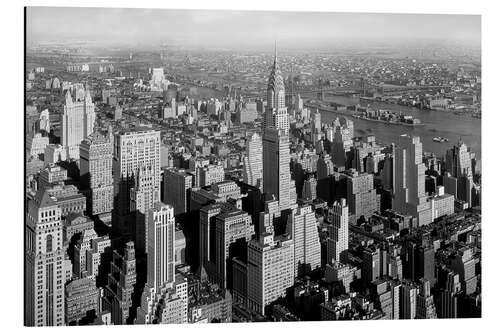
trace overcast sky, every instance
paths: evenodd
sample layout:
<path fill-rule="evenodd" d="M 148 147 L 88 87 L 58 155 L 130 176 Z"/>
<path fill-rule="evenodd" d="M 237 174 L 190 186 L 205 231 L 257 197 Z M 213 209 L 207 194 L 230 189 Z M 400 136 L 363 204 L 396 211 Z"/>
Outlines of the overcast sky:
<path fill-rule="evenodd" d="M 398 40 L 407 41 L 427 39 L 447 40 L 479 44 L 481 33 L 481 18 L 477 15 L 384 14 L 305 12 L 225 11 L 150 9 L 65 8 L 47 7 L 28 7 L 27 12 L 27 35 L 28 43 L 34 42 L 83 40 L 106 43 L 149 44 L 176 42 L 182 42 L 190 45 L 234 47 L 251 45 L 268 47 L 276 39 L 282 45 L 321 43 L 332 43 L 336 41 L 391 41 Z"/>

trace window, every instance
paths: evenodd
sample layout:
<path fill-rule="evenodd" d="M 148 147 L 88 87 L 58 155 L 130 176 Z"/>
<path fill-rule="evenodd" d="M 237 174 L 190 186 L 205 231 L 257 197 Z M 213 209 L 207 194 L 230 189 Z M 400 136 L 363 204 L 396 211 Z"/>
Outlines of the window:
<path fill-rule="evenodd" d="M 52 235 L 48 235 L 46 239 L 46 251 L 47 253 L 52 252 L 53 245 L 52 242 L 52 237 L 53 239 Z"/>

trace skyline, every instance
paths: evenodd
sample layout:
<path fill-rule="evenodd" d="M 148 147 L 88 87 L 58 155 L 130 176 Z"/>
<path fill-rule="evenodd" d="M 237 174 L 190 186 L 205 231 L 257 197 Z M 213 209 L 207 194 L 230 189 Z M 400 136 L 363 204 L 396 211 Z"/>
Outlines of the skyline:
<path fill-rule="evenodd" d="M 56 42 L 61 40 L 95 42 L 99 44 L 132 44 L 153 45 L 159 43 L 179 43 L 188 46 L 211 47 L 258 47 L 266 48 L 277 39 L 281 48 L 294 48 L 298 46 L 319 47 L 346 46 L 345 42 L 354 44 L 379 43 L 418 42 L 423 40 L 440 41 L 444 40 L 472 46 L 480 46 L 481 34 L 481 17 L 477 15 L 353 13 L 319 12 L 252 11 L 212 10 L 144 9 L 122 8 L 27 7 L 27 45 L 34 43 Z M 123 22 L 135 23 L 124 25 Z M 342 45 L 335 44 L 342 41 Z"/>

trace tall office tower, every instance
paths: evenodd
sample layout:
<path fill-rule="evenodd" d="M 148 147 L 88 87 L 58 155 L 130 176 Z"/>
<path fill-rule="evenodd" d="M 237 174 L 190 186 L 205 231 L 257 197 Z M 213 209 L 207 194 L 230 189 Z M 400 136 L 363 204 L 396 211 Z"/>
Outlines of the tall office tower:
<path fill-rule="evenodd" d="M 416 319 L 437 319 L 436 308 L 434 302 L 434 298 L 431 294 L 431 286 L 428 280 L 422 278 L 420 281 L 419 292 L 417 296 L 416 305 Z"/>
<path fill-rule="evenodd" d="M 400 300 L 400 309 L 399 313 L 400 315 L 400 319 L 416 319 L 417 298 L 417 294 L 419 290 L 418 286 L 414 283 L 410 281 L 404 280 L 401 287 Z"/>
<path fill-rule="evenodd" d="M 290 146 L 288 134 L 282 130 L 274 129 L 266 129 L 264 133 L 263 144 L 263 189 L 266 194 L 270 195 L 274 195 L 279 202 L 280 210 L 288 209 L 291 204 L 295 203 L 295 182 L 291 179 L 290 162 Z"/>
<path fill-rule="evenodd" d="M 458 249 L 451 257 L 451 264 L 450 266 L 453 271 L 459 274 L 462 292 L 468 295 L 475 292 L 477 288 L 478 278 L 476 274 L 475 262 L 474 257 L 474 253 L 472 248 L 468 246 L 463 246 Z"/>
<path fill-rule="evenodd" d="M 394 167 L 395 160 L 392 154 L 393 153 L 395 149 L 395 145 L 391 143 L 391 152 L 390 154 L 386 154 L 381 172 L 382 186 L 384 190 L 393 192 L 394 184 L 395 184 L 394 177 L 394 173 L 395 165 Z"/>
<path fill-rule="evenodd" d="M 246 243 L 250 241 L 255 232 L 251 217 L 248 213 L 234 208 L 230 210 L 220 213 L 215 218 L 215 237 L 210 241 L 215 251 L 214 255 L 215 259 L 214 265 L 215 271 L 207 270 L 208 276 L 211 281 L 215 282 L 222 288 L 232 289 L 232 258 L 244 255 L 246 250 Z"/>
<path fill-rule="evenodd" d="M 149 166 L 141 166 L 136 173 L 135 186 L 131 191 L 131 210 L 135 212 L 135 242 L 136 250 L 140 253 L 147 253 L 148 245 L 148 226 L 146 220 L 146 216 L 150 208 L 152 208 L 155 203 L 159 202 L 159 198 L 154 195 L 157 191 L 155 180 L 155 170 Z"/>
<path fill-rule="evenodd" d="M 186 213 L 188 210 L 189 195 L 189 191 L 192 187 L 193 183 L 193 176 L 184 169 L 170 169 L 164 171 L 164 202 L 168 204 L 173 206 L 175 215 Z"/>
<path fill-rule="evenodd" d="M 277 236 L 275 239 L 274 234 L 264 233 L 257 239 L 251 240 L 248 244 L 248 249 L 247 256 L 248 260 L 247 271 L 247 291 L 248 305 L 251 310 L 264 315 L 266 306 L 280 297 L 285 296 L 287 288 L 291 287 L 294 282 L 294 250 L 293 239 L 288 235 Z"/>
<path fill-rule="evenodd" d="M 132 306 L 132 294 L 137 280 L 135 251 L 133 242 L 128 242 L 122 251 L 114 250 L 110 272 L 108 275 L 108 285 L 106 286 L 103 305 L 104 309 L 111 312 L 111 320 L 114 325 L 131 324 L 130 310 Z"/>
<path fill-rule="evenodd" d="M 204 269 L 211 281 L 225 283 L 220 285 L 221 288 L 225 288 L 224 284 L 229 282 L 226 277 L 228 271 L 225 267 L 228 257 L 237 256 L 241 253 L 234 253 L 246 251 L 246 245 L 241 242 L 248 241 L 255 232 L 250 216 L 230 203 L 226 202 L 217 203 L 206 205 L 200 209 L 200 232 L 199 236 L 200 266 Z"/>
<path fill-rule="evenodd" d="M 334 164 L 338 167 L 348 167 L 347 162 L 347 153 L 353 145 L 352 136 L 353 138 L 353 131 L 352 122 L 345 120 L 343 126 L 337 118 L 334 123 L 334 128 L 335 128 L 333 140 L 331 143 L 330 153 L 332 154 L 332 160 Z"/>
<path fill-rule="evenodd" d="M 302 194 L 302 198 L 305 200 L 315 200 L 317 197 L 317 182 L 315 177 L 312 176 L 305 180 L 303 187 Z"/>
<path fill-rule="evenodd" d="M 403 277 L 403 266 L 401 258 L 400 251 L 401 250 L 400 246 L 390 246 L 388 250 L 388 262 L 389 266 L 387 270 L 387 274 L 394 279 L 401 280 Z"/>
<path fill-rule="evenodd" d="M 319 133 L 321 130 L 321 114 L 317 108 L 316 111 L 313 115 L 312 119 L 311 123 L 312 121 L 311 127 L 312 125 L 312 131 L 315 133 Z"/>
<path fill-rule="evenodd" d="M 311 270 L 318 268 L 321 264 L 321 248 L 318 229 L 317 228 L 315 213 L 311 205 L 296 208 L 289 217 L 288 226 L 291 229 L 289 233 L 292 237 L 294 244 L 294 273 L 296 277 L 305 275 Z"/>
<path fill-rule="evenodd" d="M 349 212 L 353 215 L 355 222 L 362 216 L 364 216 L 366 220 L 374 213 L 380 210 L 380 195 L 377 194 L 374 185 L 374 179 L 373 174 L 365 173 L 359 173 L 352 169 L 351 169 L 346 172 L 347 184 L 347 203 L 349 207 Z"/>
<path fill-rule="evenodd" d="M 362 278 L 366 284 L 376 280 L 382 276 L 381 271 L 381 253 L 380 248 L 374 245 L 369 245 L 363 249 L 362 256 Z"/>
<path fill-rule="evenodd" d="M 278 65 L 277 50 L 275 47 L 275 56 L 274 61 L 268 81 L 267 92 L 267 105 L 264 118 L 264 129 L 272 128 L 280 130 L 281 128 L 288 136 L 289 126 L 289 120 L 286 106 L 285 105 L 285 85 Z"/>
<path fill-rule="evenodd" d="M 396 280 L 383 279 L 379 279 L 373 282 L 372 289 L 375 296 L 374 302 L 375 307 L 379 309 L 383 312 L 383 317 L 379 319 L 399 319 L 399 309 L 400 295 L 401 283 Z"/>
<path fill-rule="evenodd" d="M 418 226 L 426 225 L 431 222 L 432 215 L 432 211 L 425 192 L 425 166 L 422 160 L 422 144 L 419 137 L 411 137 L 407 135 L 401 135 L 397 146 L 395 147 L 394 156 L 395 161 L 394 166 L 394 195 L 392 205 L 392 209 L 398 212 L 414 216 L 417 220 Z"/>
<path fill-rule="evenodd" d="M 318 181 L 322 180 L 333 174 L 335 172 L 334 167 L 331 156 L 328 154 L 321 154 L 317 162 L 317 173 Z"/>
<path fill-rule="evenodd" d="M 339 202 L 335 201 L 329 211 L 327 219 L 329 223 L 328 227 L 327 250 L 327 263 L 346 261 L 348 257 L 348 241 L 349 219 L 349 208 L 344 197 Z"/>
<path fill-rule="evenodd" d="M 449 270 L 446 274 L 446 279 L 444 287 L 440 294 L 440 318 L 458 318 L 458 299 L 461 292 L 461 286 L 459 274 Z"/>
<path fill-rule="evenodd" d="M 277 63 L 277 54 L 275 54 L 274 64 L 269 77 L 267 91 L 267 106 L 264 119 L 263 158 L 263 191 L 269 195 L 274 195 L 279 202 L 281 210 L 287 209 L 296 200 L 295 185 L 291 180 L 290 163 L 289 122 L 288 116 L 285 104 L 285 90 L 282 76 Z"/>
<path fill-rule="evenodd" d="M 435 252 L 432 244 L 417 244 L 413 241 L 409 241 L 402 247 L 403 267 L 403 277 L 414 281 L 418 281 L 422 278 L 424 278 L 431 283 L 431 287 L 434 286 L 435 278 Z"/>
<path fill-rule="evenodd" d="M 138 323 L 145 324 L 153 323 L 160 299 L 170 302 L 178 299 L 175 290 L 185 285 L 179 284 L 175 276 L 175 224 L 174 209 L 172 206 L 159 202 L 154 205 L 148 212 L 146 219 L 148 226 L 148 247 L 149 245 L 147 260 L 147 281 L 141 299 L 141 306 L 138 310 Z M 187 299 L 187 290 L 185 296 Z M 184 300 L 184 296 L 180 299 Z"/>
<path fill-rule="evenodd" d="M 95 132 L 83 141 L 80 146 L 80 181 L 82 189 L 87 196 L 88 214 L 102 216 L 105 222 L 111 222 L 111 218 L 110 214 L 113 209 L 113 178 L 112 174 L 113 154 L 112 132 L 108 132 L 107 136 Z"/>
<path fill-rule="evenodd" d="M 323 153 L 320 156 L 317 161 L 317 196 L 322 199 L 330 203 L 332 199 L 333 195 L 332 180 L 330 176 L 335 173 L 334 165 L 331 156 Z"/>
<path fill-rule="evenodd" d="M 147 287 L 155 289 L 156 293 L 167 283 L 172 283 L 175 279 L 175 258 L 174 254 L 175 248 L 175 226 L 174 207 L 157 201 L 148 211 L 146 219 L 148 226 L 148 244 L 147 269 Z"/>
<path fill-rule="evenodd" d="M 318 141 L 321 137 L 321 114 L 317 108 L 316 111 L 313 115 L 312 119 L 311 120 L 311 141 L 315 147 Z"/>
<path fill-rule="evenodd" d="M 61 217 L 61 210 L 56 201 L 42 188 L 37 193 L 34 199 L 28 201 L 28 209 L 26 222 L 25 237 L 25 303 L 24 322 L 26 326 L 63 326 L 65 314 L 63 263 L 64 259 L 63 236 Z"/>
<path fill-rule="evenodd" d="M 66 99 L 63 112 L 61 115 L 61 124 L 62 128 L 61 139 L 62 146 L 66 149 L 68 157 L 76 159 L 79 159 L 79 146 L 82 140 L 83 140 L 93 133 L 95 120 L 95 107 L 89 92 L 88 89 L 85 93 L 84 98 L 77 98 L 73 100 L 69 89 L 66 94 Z"/>
<path fill-rule="evenodd" d="M 145 167 L 151 175 L 151 179 L 146 182 L 151 183 L 152 193 L 152 202 L 156 202 L 160 201 L 160 185 L 161 181 L 160 168 L 160 132 L 149 129 L 137 129 L 124 131 L 117 133 L 114 142 L 114 172 L 115 196 L 113 228 L 120 232 L 125 234 L 134 232 L 135 220 L 130 218 L 131 208 L 131 201 L 133 189 L 136 187 L 136 180 L 138 176 L 138 170 Z"/>
<path fill-rule="evenodd" d="M 450 173 L 453 177 L 458 178 L 462 176 L 472 176 L 473 174 L 472 159 L 473 161 L 475 153 L 471 153 L 466 144 L 460 140 L 459 140 L 458 144 L 453 146 L 452 148 L 446 151 L 445 162 L 445 170 Z"/>
<path fill-rule="evenodd" d="M 246 154 L 244 158 L 244 165 L 243 174 L 244 182 L 251 185 L 261 188 L 262 187 L 263 167 L 263 159 L 262 149 L 263 151 L 262 138 L 258 133 L 254 133 L 247 142 L 246 150 Z"/>

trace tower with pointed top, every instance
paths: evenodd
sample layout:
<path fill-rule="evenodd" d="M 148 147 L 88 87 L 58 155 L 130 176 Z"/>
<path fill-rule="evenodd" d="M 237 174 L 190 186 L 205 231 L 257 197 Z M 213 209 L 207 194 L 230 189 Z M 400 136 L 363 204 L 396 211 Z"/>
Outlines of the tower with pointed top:
<path fill-rule="evenodd" d="M 283 129 L 288 132 L 289 128 L 289 122 L 287 110 L 285 104 L 285 87 L 281 71 L 279 67 L 277 55 L 277 48 L 275 44 L 275 52 L 274 61 L 268 81 L 267 92 L 267 108 L 265 112 L 264 123 L 264 128 L 270 128 Z"/>
<path fill-rule="evenodd" d="M 285 89 L 283 79 L 278 65 L 277 52 L 275 49 L 275 57 L 273 66 L 269 77 L 267 91 L 267 107 L 265 111 L 263 142 L 263 189 L 267 196 L 273 197 L 279 201 L 280 210 L 288 209 L 295 200 L 296 196 L 295 189 L 295 185 L 291 178 L 290 165 L 289 119 L 285 103 Z"/>
<path fill-rule="evenodd" d="M 61 209 L 55 199 L 44 189 L 40 189 L 32 200 L 29 200 L 25 226 L 25 304 L 24 317 L 26 326 L 64 326 L 65 309 L 63 268 L 64 252 L 62 241 L 63 233 L 61 218 Z"/>
<path fill-rule="evenodd" d="M 93 133 L 95 120 L 95 106 L 92 100 L 89 89 L 85 91 L 84 98 L 77 98 L 75 95 L 75 101 L 73 99 L 69 90 L 67 90 L 64 108 L 61 118 L 62 129 L 61 138 L 61 142 L 66 151 L 69 158 L 79 159 L 79 147 L 81 142 L 91 134 Z"/>

